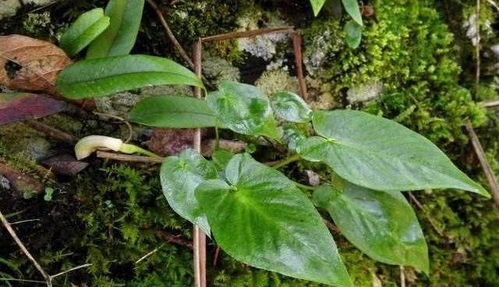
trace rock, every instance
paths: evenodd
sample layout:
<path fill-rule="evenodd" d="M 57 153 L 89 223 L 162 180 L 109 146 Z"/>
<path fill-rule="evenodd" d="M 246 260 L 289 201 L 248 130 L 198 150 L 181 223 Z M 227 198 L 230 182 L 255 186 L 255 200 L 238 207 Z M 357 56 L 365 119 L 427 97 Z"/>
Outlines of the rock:
<path fill-rule="evenodd" d="M 18 0 L 0 0 L 0 21 L 4 18 L 10 17 L 15 15 L 18 8 L 21 7 L 21 2 Z"/>
<path fill-rule="evenodd" d="M 276 92 L 281 91 L 287 91 L 291 92 L 298 93 L 298 87 L 296 78 L 289 75 L 288 71 L 281 69 L 277 70 L 265 71 L 259 79 L 255 83 L 258 88 L 263 92 L 269 96 Z"/>
<path fill-rule="evenodd" d="M 383 87 L 382 83 L 377 82 L 373 82 L 365 85 L 361 85 L 354 87 L 350 88 L 347 92 L 347 100 L 351 103 L 365 102 L 370 101 L 377 98 L 380 94 L 382 91 Z"/>
<path fill-rule="evenodd" d="M 2 189 L 9 190 L 10 188 L 10 181 L 5 177 L 1 175 L 0 176 L 0 189 Z"/>

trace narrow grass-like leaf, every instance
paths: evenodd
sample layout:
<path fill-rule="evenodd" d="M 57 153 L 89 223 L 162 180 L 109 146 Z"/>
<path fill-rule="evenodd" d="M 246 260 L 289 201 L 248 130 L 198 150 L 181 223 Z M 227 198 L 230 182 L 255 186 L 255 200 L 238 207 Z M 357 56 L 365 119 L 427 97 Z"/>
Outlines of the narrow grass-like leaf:
<path fill-rule="evenodd" d="M 140 26 L 144 4 L 144 0 L 110 0 L 106 8 L 105 14 L 110 17 L 110 24 L 107 30 L 103 33 L 91 44 L 87 53 L 87 59 L 124 55 L 129 54 L 135 43 Z"/>
<path fill-rule="evenodd" d="M 326 1 L 327 0 L 310 0 L 311 5 L 315 16 L 317 16 L 321 10 L 324 5 Z"/>
<path fill-rule="evenodd" d="M 109 17 L 105 16 L 102 8 L 96 8 L 87 12 L 86 12 L 79 16 L 63 35 L 60 41 L 60 47 L 70 56 L 74 56 L 86 47 L 108 27 L 110 22 Z"/>
<path fill-rule="evenodd" d="M 218 178 L 217 170 L 212 162 L 206 160 L 197 152 L 193 150 L 185 150 L 180 155 L 168 157 L 162 165 L 160 173 L 161 184 L 163 192 L 169 204 L 176 213 L 197 225 L 208 235 L 210 234 L 210 227 L 205 215 L 201 212 L 198 201 L 195 196 L 195 190 L 199 184 L 209 179 L 214 179 Z"/>
<path fill-rule="evenodd" d="M 285 176 L 276 170 L 259 163 L 246 154 L 240 154 L 232 157 L 225 170 L 226 181 L 212 180 L 201 183 L 195 192 L 202 211 L 206 214 L 216 242 L 223 250 L 236 259 L 252 266 L 280 273 L 293 277 L 338 286 L 353 286 L 336 248 L 335 242 L 309 199 Z"/>
<path fill-rule="evenodd" d="M 206 101 L 187 96 L 153 96 L 140 101 L 132 110 L 129 114 L 129 119 L 133 122 L 155 127 L 166 128 L 190 128 L 213 127 L 217 125 L 217 119 L 215 115 L 208 106 Z"/>
<path fill-rule="evenodd" d="M 352 18 L 355 22 L 361 26 L 363 26 L 362 16 L 360 10 L 358 3 L 358 0 L 342 0 L 343 5 L 346 11 Z"/>
<path fill-rule="evenodd" d="M 76 99 L 105 96 L 122 91 L 156 85 L 187 85 L 203 87 L 201 80 L 193 73 L 186 68 L 170 60 L 159 57 L 143 55 L 127 55 L 121 56 L 80 61 L 68 67 L 61 72 L 57 80 L 56 85 L 58 91 L 67 98 Z"/>
<path fill-rule="evenodd" d="M 428 249 L 420 226 L 414 211 L 400 191 L 377 191 L 364 188 L 347 182 L 338 177 L 334 186 L 324 186 L 315 190 L 313 195 L 315 203 L 319 206 L 327 210 L 342 233 L 349 241 L 362 251 L 374 259 L 384 263 L 405 266 L 411 266 L 428 273 L 429 266 Z"/>
<path fill-rule="evenodd" d="M 455 188 L 475 192 L 490 198 L 489 193 L 481 186 L 472 180 L 455 166 L 442 151 L 437 148 L 432 142 L 415 132 L 393 121 L 358 111 L 346 110 L 337 110 L 329 112 L 315 112 L 313 116 L 313 122 L 315 130 L 321 137 L 312 137 L 302 141 L 297 150 L 304 158 L 313 161 L 321 161 L 331 166 L 338 175 L 351 182 L 364 187 L 376 190 L 419 190 L 429 188 Z"/>

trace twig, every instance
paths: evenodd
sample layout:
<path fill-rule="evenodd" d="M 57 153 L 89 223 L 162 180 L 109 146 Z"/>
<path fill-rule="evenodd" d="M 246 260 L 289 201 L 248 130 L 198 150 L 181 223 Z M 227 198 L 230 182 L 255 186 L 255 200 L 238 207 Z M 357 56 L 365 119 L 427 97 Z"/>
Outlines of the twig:
<path fill-rule="evenodd" d="M 25 223 L 37 221 L 42 221 L 39 219 L 30 219 L 26 220 L 23 220 L 10 223 L 12 225 L 10 226 L 15 225 Z"/>
<path fill-rule="evenodd" d="M 173 243 L 182 246 L 187 247 L 191 249 L 193 249 L 193 244 L 187 240 L 179 236 L 170 234 L 164 231 L 159 230 L 157 231 L 156 232 L 157 236 L 161 237 L 163 240 L 169 243 Z"/>
<path fill-rule="evenodd" d="M 480 103 L 483 107 L 489 108 L 493 108 L 499 106 L 499 100 L 493 100 L 489 101 L 485 101 Z"/>
<path fill-rule="evenodd" d="M 78 138 L 72 135 L 42 123 L 36 121 L 30 120 L 31 121 L 26 121 L 26 124 L 32 128 L 52 138 L 65 142 L 72 144 L 76 143 L 78 140 Z"/>
<path fill-rule="evenodd" d="M 409 197 L 414 204 L 420 209 L 422 210 L 426 217 L 428 221 L 433 228 L 439 235 L 439 236 L 444 237 L 445 235 L 443 231 L 436 225 L 432 217 L 429 215 L 424 207 L 412 193 L 413 192 L 408 192 Z"/>
<path fill-rule="evenodd" d="M 487 179 L 493 195 L 495 202 L 496 206 L 499 207 L 499 185 L 496 177 L 492 168 L 489 163 L 485 153 L 477 135 L 472 126 L 471 122 L 467 119 L 465 126 L 468 133 L 474 150 L 478 158 Z"/>
<path fill-rule="evenodd" d="M 323 221 L 327 227 L 329 229 L 334 232 L 338 233 L 342 233 L 341 232 L 337 227 L 337 226 L 333 224 L 333 223 L 328 220 L 323 218 Z"/>
<path fill-rule="evenodd" d="M 18 282 L 33 283 L 42 284 L 46 284 L 46 282 L 45 281 L 33 280 L 24 279 L 10 278 L 0 278 L 0 281 L 9 281 Z"/>
<path fill-rule="evenodd" d="M 188 63 L 190 67 L 194 69 L 194 65 L 195 66 L 193 62 L 190 58 L 187 53 L 180 44 L 173 33 L 157 5 L 153 0 L 146 0 L 153 9 L 157 15 L 162 25 L 163 26 L 168 37 L 173 44 L 175 48 L 182 58 Z"/>
<path fill-rule="evenodd" d="M 218 245 L 215 251 L 213 262 L 213 267 L 216 267 L 220 253 L 221 250 L 219 246 Z"/>
<path fill-rule="evenodd" d="M 222 34 L 201 38 L 202 43 L 208 42 L 221 41 L 239 38 L 245 38 L 254 37 L 260 35 L 272 33 L 290 33 L 294 32 L 293 27 L 290 26 L 286 27 L 266 28 L 255 30 L 245 31 L 233 32 Z"/>
<path fill-rule="evenodd" d="M 496 3 L 492 0 L 487 0 L 490 5 L 492 5 L 496 10 L 497 8 L 498 13 L 499 11 L 499 7 L 497 3 Z"/>
<path fill-rule="evenodd" d="M 293 46 L 295 57 L 296 74 L 297 76 L 300 92 L 301 97 L 306 101 L 308 100 L 308 97 L 306 84 L 304 79 L 303 66 L 302 45 L 302 41 L 301 36 L 298 32 L 294 32 L 292 37 L 293 41 Z"/>
<path fill-rule="evenodd" d="M 475 84 L 475 94 L 479 93 L 478 92 L 480 80 L 480 67 L 481 69 L 480 46 L 481 39 L 480 32 L 480 20 L 481 0 L 477 0 L 476 3 L 476 16 L 475 23 L 477 31 L 476 38 L 476 45 L 475 49 L 476 57 L 476 63 Z"/>
<path fill-rule="evenodd" d="M 97 151 L 96 154 L 97 157 L 102 158 L 110 159 L 119 161 L 132 162 L 148 163 L 159 164 L 163 163 L 164 159 L 164 158 L 159 157 L 155 157 L 141 156 L 124 154 L 111 152 Z"/>
<path fill-rule="evenodd" d="M 400 282 L 400 287 L 406 287 L 406 282 L 404 270 L 404 268 L 401 264 L 400 269 L 400 278 L 401 284 Z"/>
<path fill-rule="evenodd" d="M 199 227 L 195 226 L 194 225 L 193 236 L 194 264 L 194 271 L 195 287 L 206 287 L 206 236 Z M 194 69 L 197 76 L 200 77 L 202 76 L 202 42 L 200 38 L 199 40 L 194 43 L 193 48 L 193 55 Z M 201 153 L 201 129 L 197 128 L 195 132 L 193 145 L 195 150 Z M 194 90 L 195 97 L 199 99 L 202 97 L 202 90 L 197 86 Z"/>
<path fill-rule="evenodd" d="M 21 250 L 28 258 L 33 264 L 40 273 L 45 280 L 47 285 L 47 287 L 52 287 L 51 279 L 50 276 L 41 266 L 28 250 L 19 238 L 14 230 L 8 221 L 4 216 L 2 212 L 0 210 L 0 220 L 9 233 Z"/>
<path fill-rule="evenodd" d="M 84 268 L 91 266 L 93 264 L 85 264 L 78 266 L 56 274 L 55 275 L 51 275 L 50 278 L 51 281 L 55 278 L 68 273 Z"/>
<path fill-rule="evenodd" d="M 137 264 L 144 260 L 148 257 L 152 255 L 158 251 L 164 246 L 162 245 L 149 252 L 140 258 L 134 263 Z"/>

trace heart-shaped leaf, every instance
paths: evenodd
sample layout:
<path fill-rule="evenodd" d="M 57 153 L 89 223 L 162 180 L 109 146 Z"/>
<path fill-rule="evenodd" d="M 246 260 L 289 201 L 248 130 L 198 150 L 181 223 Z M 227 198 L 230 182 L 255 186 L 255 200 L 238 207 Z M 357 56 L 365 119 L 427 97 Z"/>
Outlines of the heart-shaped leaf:
<path fill-rule="evenodd" d="M 140 26 L 144 4 L 144 0 L 110 0 L 106 8 L 105 14 L 110 17 L 110 24 L 107 30 L 103 33 L 91 44 L 87 53 L 87 59 L 124 55 L 129 54 L 135 43 Z"/>
<path fill-rule="evenodd" d="M 197 152 L 191 149 L 183 151 L 179 156 L 174 156 L 168 157 L 162 165 L 160 173 L 161 184 L 163 192 L 169 204 L 179 215 L 197 225 L 208 235 L 210 234 L 210 227 L 205 216 L 200 210 L 198 202 L 195 196 L 195 191 L 199 184 L 209 179 L 214 179 L 218 178 L 217 170 L 212 162 L 206 160 Z"/>
<path fill-rule="evenodd" d="M 277 117 L 287 121 L 299 123 L 303 123 L 307 122 L 311 120 L 312 111 L 305 101 L 298 95 L 294 93 L 288 92 L 277 92 L 270 97 L 271 105 Z"/>
<path fill-rule="evenodd" d="M 313 119 L 314 128 L 321 137 L 312 137 L 300 142 L 297 150 L 305 159 L 313 161 L 321 161 L 331 166 L 338 175 L 351 182 L 364 187 L 376 190 L 417 190 L 429 188 L 456 188 L 478 193 L 485 196 L 490 197 L 486 190 L 463 173 L 430 141 L 417 133 L 393 121 L 358 111 L 346 110 L 338 110 L 329 112 L 314 112 Z"/>
<path fill-rule="evenodd" d="M 192 97 L 184 96 L 153 96 L 140 101 L 132 110 L 129 114 L 129 119 L 134 122 L 154 127 L 169 128 L 190 128 L 213 127 L 217 125 L 217 119 L 215 115 L 208 106 L 206 101 Z"/>
<path fill-rule="evenodd" d="M 195 192 L 202 210 L 206 213 L 216 241 L 224 251 L 236 259 L 252 266 L 280 273 L 289 276 L 337 286 L 352 286 L 347 272 L 337 251 L 334 240 L 323 223 L 322 219 L 308 198 L 285 176 L 276 170 L 259 163 L 246 154 L 239 154 L 232 158 L 225 170 L 227 182 L 220 180 L 213 180 L 202 183 Z"/>
<path fill-rule="evenodd" d="M 342 0 L 342 2 L 346 12 L 350 15 L 355 22 L 361 26 L 363 26 L 362 16 L 359 8 L 358 1 L 359 0 Z"/>
<path fill-rule="evenodd" d="M 323 186 L 315 190 L 313 197 L 317 205 L 327 210 L 342 233 L 347 239 L 362 251 L 374 259 L 385 263 L 406 266 L 411 266 L 428 273 L 429 266 L 428 251 L 424 236 L 414 211 L 405 198 L 400 192 L 396 191 L 391 192 L 370 190 L 350 183 L 339 178 L 334 186 Z"/>
<path fill-rule="evenodd" d="M 52 98 L 40 95 L 25 93 L 0 93 L 0 125 L 20 121 L 39 118 L 60 112 L 68 108 L 67 104 L 61 101 L 56 100 Z"/>
<path fill-rule="evenodd" d="M 326 1 L 327 0 L 310 0 L 311 5 L 315 16 L 317 16 L 321 10 L 324 5 Z"/>
<path fill-rule="evenodd" d="M 143 55 L 126 55 L 120 56 L 80 61 L 68 67 L 60 73 L 56 83 L 58 91 L 68 98 L 77 99 L 104 96 L 122 91 L 156 85 L 187 85 L 203 87 L 201 80 L 193 73 L 186 68 L 170 60 L 159 57 Z"/>
<path fill-rule="evenodd" d="M 60 44 L 61 48 L 63 48 L 69 56 L 73 56 L 82 50 L 87 46 L 109 26 L 109 17 L 105 16 L 102 8 L 96 8 L 87 12 L 86 12 L 79 16 L 76 20 L 61 37 Z"/>
<path fill-rule="evenodd" d="M 268 97 L 254 86 L 235 82 L 226 81 L 219 85 L 219 91 L 208 94 L 207 99 L 208 104 L 211 108 L 218 116 L 223 125 L 232 130 L 239 133 L 249 135 L 262 135 L 276 139 L 280 139 L 281 133 L 277 126 L 273 116 Z"/>

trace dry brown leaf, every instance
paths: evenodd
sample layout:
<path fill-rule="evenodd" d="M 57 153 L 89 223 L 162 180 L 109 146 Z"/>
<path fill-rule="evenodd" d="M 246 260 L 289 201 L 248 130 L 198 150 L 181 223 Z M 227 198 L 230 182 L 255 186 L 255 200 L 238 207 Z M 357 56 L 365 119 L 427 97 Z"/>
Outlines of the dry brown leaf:
<path fill-rule="evenodd" d="M 54 86 L 56 78 L 59 72 L 72 62 L 63 51 L 52 43 L 20 35 L 10 35 L 8 36 L 0 36 L 0 85 L 3 85 L 10 89 L 16 90 L 37 91 L 43 91 L 52 94 L 56 94 Z"/>

